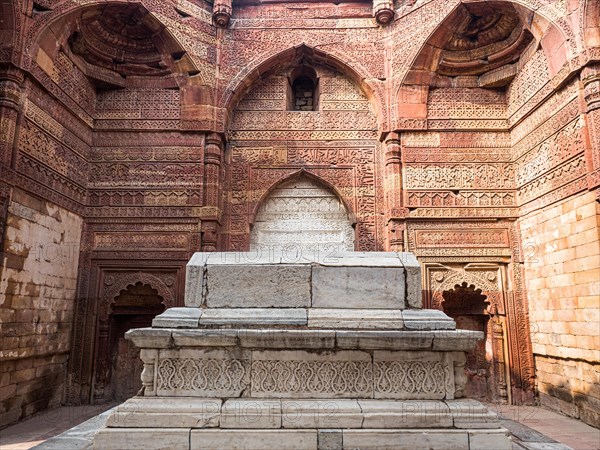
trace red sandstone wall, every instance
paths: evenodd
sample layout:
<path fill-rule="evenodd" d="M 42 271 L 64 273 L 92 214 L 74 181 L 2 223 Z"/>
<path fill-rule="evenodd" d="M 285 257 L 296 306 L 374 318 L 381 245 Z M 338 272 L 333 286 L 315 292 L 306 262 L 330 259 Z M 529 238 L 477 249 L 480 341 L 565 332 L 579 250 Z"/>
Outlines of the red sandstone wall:
<path fill-rule="evenodd" d="M 600 322 L 600 205 L 590 192 L 576 195 L 528 214 L 519 221 L 525 252 L 525 269 L 532 326 L 532 342 L 536 365 L 537 384 L 542 404 L 594 425 L 600 422 L 600 337 L 598 333 Z"/>
<path fill-rule="evenodd" d="M 111 59 L 101 68 L 68 41 L 81 18 L 80 2 L 41 0 L 12 8 L 9 1 L 0 5 L 7 18 L 0 42 L 0 113 L 0 208 L 14 186 L 42 198 L 41 204 L 56 204 L 61 216 L 75 214 L 84 217 L 70 364 L 68 398 L 75 402 L 104 397 L 110 376 L 109 316 L 111 304 L 120 291 L 141 280 L 157 291 L 167 307 L 181 303 L 185 262 L 194 250 L 246 249 L 253 209 L 273 184 L 304 166 L 336 187 L 356 211 L 359 249 L 404 248 L 417 253 L 433 276 L 430 288 L 434 297 L 461 280 L 471 282 L 491 299 L 498 319 L 494 333 L 498 349 L 507 338 L 514 401 L 530 399 L 533 375 L 527 315 L 527 291 L 531 289 L 534 303 L 539 299 L 535 279 L 554 280 L 522 266 L 529 231 L 545 211 L 598 185 L 598 108 L 588 114 L 594 153 L 585 133 L 584 104 L 593 105 L 598 96 L 597 72 L 590 67 L 581 71 L 586 93 L 580 93 L 579 66 L 599 57 L 598 48 L 586 48 L 580 34 L 584 27 L 583 0 L 538 15 L 532 2 L 519 1 L 526 22 L 540 35 L 515 65 L 519 73 L 506 90 L 481 89 L 473 77 L 431 80 L 436 63 L 431 57 L 445 40 L 445 31 L 459 24 L 439 26 L 457 6 L 459 1 L 399 2 L 394 23 L 382 28 L 373 20 L 371 3 L 265 3 L 235 2 L 231 27 L 215 29 L 209 2 L 143 0 L 155 21 L 151 29 L 164 28 L 165 47 L 156 50 L 164 67 L 137 65 L 142 74 L 173 71 L 173 77 L 114 76 Z M 338 72 L 322 74 L 322 110 L 301 121 L 280 102 L 285 88 L 265 76 L 293 60 L 300 47 L 306 56 Z M 586 351 L 584 340 L 572 346 L 555 344 L 550 357 L 537 354 L 539 385 L 556 388 L 542 391 L 544 403 L 563 396 L 564 380 L 543 375 L 581 365 L 585 358 L 559 356 L 562 347 Z M 595 414 L 596 390 L 573 395 L 577 413 L 586 420 Z M 568 211 L 553 218 L 559 234 L 568 240 L 569 232 L 557 225 L 573 220 Z M 59 391 L 47 391 L 31 404 L 55 404 Z M 37 409 L 8 387 L 10 402 L 22 402 L 28 414 Z M 17 190 L 12 208 L 38 202 Z M 116 36 L 114 54 L 121 54 L 120 44 L 132 45 L 126 36 Z M 580 368 L 581 380 L 592 379 L 595 374 Z M 6 274 L 16 258 L 7 251 Z M 43 30 L 41 49 L 36 48 L 37 32 Z M 518 228 L 526 235 L 523 250 Z M 593 193 L 587 193 L 585 203 L 593 202 Z M 15 364 L 30 365 L 28 357 Z M 179 43 L 167 45 L 172 35 Z"/>
<path fill-rule="evenodd" d="M 15 190 L 8 211 L 2 266 L 0 270 L 0 320 L 1 324 L 0 353 L 0 425 L 5 425 L 36 412 L 60 405 L 63 396 L 73 314 L 82 221 L 81 217 L 45 200 L 41 200 L 20 190 Z"/>
<path fill-rule="evenodd" d="M 319 77 L 319 105 L 316 111 L 286 111 L 286 101 L 289 69 L 284 68 L 255 83 L 243 97 L 233 114 L 230 147 L 231 151 L 227 172 L 227 193 L 224 248 L 235 250 L 247 250 L 249 246 L 250 221 L 261 200 L 273 186 L 302 169 L 306 170 L 328 183 L 339 192 L 356 221 L 356 250 L 375 251 L 383 248 L 383 225 L 380 215 L 383 209 L 382 158 L 376 132 L 377 124 L 367 97 L 352 81 L 342 74 L 325 67 L 314 65 Z"/>

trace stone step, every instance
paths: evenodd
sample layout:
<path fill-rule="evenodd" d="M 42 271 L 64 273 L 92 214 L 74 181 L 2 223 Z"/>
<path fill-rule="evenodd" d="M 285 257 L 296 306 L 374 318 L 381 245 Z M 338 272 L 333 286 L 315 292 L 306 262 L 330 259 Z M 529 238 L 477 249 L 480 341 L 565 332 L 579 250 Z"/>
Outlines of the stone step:
<path fill-rule="evenodd" d="M 200 328 L 207 327 L 212 328 L 225 327 L 229 328 L 238 327 L 277 327 L 288 326 L 328 329 L 378 329 L 401 330 L 455 330 L 455 321 L 440 310 L 361 309 L 339 308 L 220 308 L 213 309 L 189 308 L 171 308 L 154 318 L 152 328 Z"/>
<path fill-rule="evenodd" d="M 263 450 L 267 449 L 290 450 L 339 450 L 343 449 L 380 450 L 463 450 L 467 449 L 478 450 L 488 449 L 499 450 L 512 450 L 512 442 L 505 429 L 483 430 L 471 429 L 459 430 L 437 429 L 305 429 L 301 430 L 239 429 L 205 429 L 165 428 L 161 429 L 149 428 L 130 429 L 104 428 L 95 435 L 94 448 L 104 450 L 141 449 L 160 449 L 218 450 Z"/>
<path fill-rule="evenodd" d="M 135 397 L 116 407 L 105 424 L 110 428 L 186 428 L 193 429 L 210 428 L 233 429 L 326 429 L 331 428 L 358 429 L 501 429 L 497 416 L 481 403 L 473 400 L 439 400 L 411 401 L 360 399 L 251 399 L 236 398 L 232 399 L 168 398 Z"/>
<path fill-rule="evenodd" d="M 320 349 L 331 350 L 336 349 L 353 350 L 402 350 L 469 351 L 483 336 L 482 332 L 467 330 L 392 330 L 296 329 L 258 328 L 214 329 L 210 328 L 198 329 L 165 329 L 146 328 L 130 330 L 126 336 L 137 346 L 146 348 L 225 347 L 238 346 L 244 348 L 271 349 Z"/>

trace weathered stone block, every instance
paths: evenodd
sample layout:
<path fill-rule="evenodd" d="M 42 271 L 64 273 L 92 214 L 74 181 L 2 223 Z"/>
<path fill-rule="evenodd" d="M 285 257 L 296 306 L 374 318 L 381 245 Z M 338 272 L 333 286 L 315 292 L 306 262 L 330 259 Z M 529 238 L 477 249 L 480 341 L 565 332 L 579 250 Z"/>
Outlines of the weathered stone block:
<path fill-rule="evenodd" d="M 469 449 L 468 433 L 462 431 L 458 432 L 453 430 L 429 430 L 426 432 L 419 430 L 343 430 L 343 436 L 344 448 L 376 449 L 389 448 L 392 444 L 394 449 L 403 450 L 426 449 L 432 450 L 463 449 Z"/>
<path fill-rule="evenodd" d="M 384 309 L 405 309 L 405 283 L 404 272 L 402 268 L 388 267 L 371 267 L 367 269 L 362 267 L 338 267 L 314 266 L 312 276 L 312 307 L 317 308 L 352 308 L 365 309 L 369 308 Z"/>
<path fill-rule="evenodd" d="M 455 391 L 453 368 L 443 353 L 420 351 L 411 352 L 401 351 L 375 351 L 373 357 L 374 397 L 378 399 L 403 399 L 412 400 L 417 399 L 430 400 L 452 398 Z M 429 379 L 430 383 L 424 384 L 421 380 Z"/>
<path fill-rule="evenodd" d="M 184 396 L 208 398 L 217 397 L 238 397 L 246 390 L 250 383 L 250 352 L 234 349 L 221 350 L 207 349 L 191 349 L 187 348 L 179 350 L 161 350 L 156 361 L 156 395 L 166 397 L 180 397 Z"/>
<path fill-rule="evenodd" d="M 276 398 L 355 398 L 365 397 L 371 398 L 373 390 L 371 354 L 365 352 L 355 351 L 341 351 L 330 353 L 299 351 L 252 351 L 252 367 L 251 390 L 253 397 Z"/>
<path fill-rule="evenodd" d="M 378 428 L 382 429 L 407 428 L 449 428 L 453 426 L 453 418 L 447 405 L 441 401 L 402 401 L 380 400 L 358 400 L 364 417 L 364 421 L 361 428 Z"/>
<path fill-rule="evenodd" d="M 217 449 L 240 450 L 264 450 L 270 448 L 275 448 L 283 450 L 313 450 L 317 448 L 317 430 L 266 430 L 192 430 L 190 450 L 210 450 Z"/>
<path fill-rule="evenodd" d="M 233 308 L 227 309 L 223 308 L 221 309 L 206 309 L 200 319 L 200 326 L 213 326 L 217 325 L 226 326 L 232 326 L 236 325 L 241 326 L 288 325 L 288 326 L 307 325 L 307 310 L 298 308 Z"/>
<path fill-rule="evenodd" d="M 283 330 L 263 328 L 264 329 L 245 329 L 239 330 L 239 345 L 242 347 L 247 347 L 281 349 L 290 349 L 294 348 L 305 349 L 326 349 L 335 347 L 335 331 L 331 330 L 308 330 L 304 329 L 298 330 Z"/>
<path fill-rule="evenodd" d="M 221 424 L 221 428 L 242 429 L 260 429 L 281 428 L 282 424 L 282 412 L 281 401 L 277 399 L 270 400 L 250 399 L 230 399 L 225 402 L 222 409 Z"/>
<path fill-rule="evenodd" d="M 318 429 L 318 450 L 338 450 L 343 448 L 343 435 L 341 429 Z"/>
<path fill-rule="evenodd" d="M 308 326 L 318 328 L 345 329 L 394 329 L 398 330 L 403 328 L 402 310 L 358 309 L 334 309 L 312 308 L 308 310 Z"/>
<path fill-rule="evenodd" d="M 360 428 L 363 420 L 360 406 L 356 400 L 329 399 L 331 400 L 282 400 L 282 424 L 283 428 L 330 428 L 334 427 L 345 428 Z"/>
<path fill-rule="evenodd" d="M 444 313 L 443 311 L 435 310 L 405 310 L 403 312 L 404 328 L 411 330 L 454 330 L 456 327 L 455 321 Z"/>
<path fill-rule="evenodd" d="M 209 308 L 256 307 L 266 308 L 271 307 L 283 308 L 288 307 L 310 307 L 311 299 L 310 288 L 311 266 L 305 265 L 208 265 L 206 282 L 207 286 L 206 303 Z"/>
<path fill-rule="evenodd" d="M 94 449 L 105 450 L 123 450 L 121 449 L 145 450 L 149 448 L 166 450 L 176 448 L 185 449 L 189 448 L 190 438 L 190 428 L 140 428 L 136 429 L 124 428 L 103 428 L 97 432 L 94 438 Z"/>
<path fill-rule="evenodd" d="M 198 329 L 196 330 L 173 330 L 172 333 L 173 345 L 176 347 L 223 347 L 234 346 L 237 344 L 238 332 L 237 330 L 222 329 Z"/>
<path fill-rule="evenodd" d="M 486 430 L 485 432 L 468 430 L 469 432 L 469 449 L 483 449 L 506 450 L 510 450 L 514 448 L 508 433 L 506 430 Z"/>
<path fill-rule="evenodd" d="M 197 328 L 202 311 L 200 308 L 191 308 L 187 307 L 185 308 L 170 308 L 153 319 L 152 324 L 153 328 Z"/>
<path fill-rule="evenodd" d="M 135 397 L 116 407 L 113 413 L 107 419 L 106 426 L 113 428 L 145 428 L 149 427 L 158 428 L 205 428 L 218 427 L 220 423 L 222 401 L 218 399 L 179 398 Z"/>
<path fill-rule="evenodd" d="M 353 349 L 366 349 L 393 350 L 431 350 L 432 344 L 434 334 L 430 331 L 402 331 L 380 330 L 363 330 L 360 332 L 353 330 L 340 330 L 336 332 L 336 340 L 338 348 Z"/>

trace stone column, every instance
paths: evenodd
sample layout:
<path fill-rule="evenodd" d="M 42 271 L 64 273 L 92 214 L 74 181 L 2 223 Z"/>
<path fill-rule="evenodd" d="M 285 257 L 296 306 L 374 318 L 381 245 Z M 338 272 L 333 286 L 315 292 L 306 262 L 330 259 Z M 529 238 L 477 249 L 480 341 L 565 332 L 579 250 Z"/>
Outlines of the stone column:
<path fill-rule="evenodd" d="M 214 23 L 219 27 L 227 27 L 230 21 L 232 14 L 232 0 L 215 0 L 213 7 L 213 15 L 212 15 Z"/>
<path fill-rule="evenodd" d="M 13 152 L 17 131 L 17 125 L 21 108 L 22 96 L 22 87 L 24 80 L 24 72 L 13 66 L 0 68 L 0 166 L 11 167 L 15 163 L 13 160 Z"/>
<path fill-rule="evenodd" d="M 216 251 L 218 247 L 218 243 L 221 213 L 221 173 L 223 142 L 222 137 L 217 133 L 209 133 L 206 138 L 204 154 L 204 199 L 201 218 L 202 222 L 201 230 L 202 236 L 202 251 L 207 252 Z"/>
<path fill-rule="evenodd" d="M 584 68 L 581 73 L 581 79 L 584 89 L 584 98 L 586 106 L 586 119 L 589 136 L 589 141 L 586 147 L 586 157 L 588 169 L 587 182 L 590 190 L 600 187 L 600 64 L 594 64 Z"/>
<path fill-rule="evenodd" d="M 373 0 L 373 14 L 377 22 L 382 25 L 385 25 L 393 21 L 394 16 L 393 3 L 391 0 Z"/>
<path fill-rule="evenodd" d="M 402 177 L 402 167 L 400 137 L 397 132 L 390 132 L 386 138 L 385 143 L 386 148 L 385 153 L 385 168 L 384 181 L 385 201 L 387 236 L 387 242 L 386 249 L 389 251 L 399 252 L 404 251 L 404 237 L 406 210 L 403 206 Z"/>
<path fill-rule="evenodd" d="M 7 221 L 8 208 L 12 193 L 12 182 L 10 179 L 10 168 L 14 168 L 16 161 L 14 161 L 17 136 L 18 124 L 20 122 L 21 108 L 23 93 L 24 72 L 13 66 L 0 67 L 0 257 L 3 253 L 3 245 L 4 227 Z M 0 258 L 0 266 L 2 259 Z"/>

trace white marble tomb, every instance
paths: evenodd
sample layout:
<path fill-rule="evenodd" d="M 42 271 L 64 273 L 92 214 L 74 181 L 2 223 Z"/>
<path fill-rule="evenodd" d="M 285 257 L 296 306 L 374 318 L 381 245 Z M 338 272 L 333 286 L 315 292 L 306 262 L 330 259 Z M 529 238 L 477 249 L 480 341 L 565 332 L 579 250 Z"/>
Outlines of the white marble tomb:
<path fill-rule="evenodd" d="M 466 352 L 482 337 L 482 333 L 455 329 L 455 322 L 441 311 L 421 309 L 421 278 L 419 264 L 411 253 L 337 253 L 315 258 L 305 254 L 288 254 L 282 249 L 247 253 L 196 253 L 187 266 L 186 307 L 169 309 L 155 319 L 151 328 L 130 330 L 126 336 L 141 348 L 143 389 L 140 394 L 118 407 L 95 437 L 94 446 L 100 449 L 133 448 L 246 449 L 287 448 L 302 449 L 383 448 L 416 449 L 480 448 L 511 449 L 511 441 L 495 416 L 481 403 L 463 398 L 466 381 L 464 370 Z"/>

